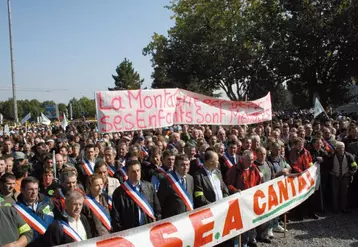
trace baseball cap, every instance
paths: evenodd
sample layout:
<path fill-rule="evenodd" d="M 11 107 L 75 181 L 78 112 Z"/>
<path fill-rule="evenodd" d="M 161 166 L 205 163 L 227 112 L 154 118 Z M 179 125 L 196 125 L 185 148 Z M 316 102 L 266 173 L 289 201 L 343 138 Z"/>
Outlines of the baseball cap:
<path fill-rule="evenodd" d="M 14 152 L 13 155 L 14 160 L 24 160 L 25 158 L 25 154 L 22 152 Z"/>

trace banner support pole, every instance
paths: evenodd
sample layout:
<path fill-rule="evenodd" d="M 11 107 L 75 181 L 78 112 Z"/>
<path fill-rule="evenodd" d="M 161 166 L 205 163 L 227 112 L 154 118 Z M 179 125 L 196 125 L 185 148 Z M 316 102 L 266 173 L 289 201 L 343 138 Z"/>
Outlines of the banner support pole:
<path fill-rule="evenodd" d="M 287 215 L 285 212 L 284 217 L 284 238 L 286 238 L 287 223 Z"/>

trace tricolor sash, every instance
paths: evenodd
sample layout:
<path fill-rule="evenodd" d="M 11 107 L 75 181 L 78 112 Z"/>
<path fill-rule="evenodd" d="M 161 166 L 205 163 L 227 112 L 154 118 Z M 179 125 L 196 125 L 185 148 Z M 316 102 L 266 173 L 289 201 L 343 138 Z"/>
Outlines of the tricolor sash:
<path fill-rule="evenodd" d="M 59 189 L 60 200 L 64 207 L 65 203 L 65 199 L 66 199 L 62 191 L 62 189 Z"/>
<path fill-rule="evenodd" d="M 68 235 L 70 237 L 76 242 L 82 241 L 83 240 L 79 235 L 69 224 L 64 221 L 60 220 L 62 221 L 59 221 L 63 228 L 64 233 Z"/>
<path fill-rule="evenodd" d="M 124 181 L 128 180 L 128 177 L 126 172 L 125 167 L 121 167 L 123 168 L 118 169 L 118 171 L 121 175 L 123 177 Z"/>
<path fill-rule="evenodd" d="M 154 215 L 154 211 L 149 203 L 143 194 L 137 191 L 131 183 L 130 183 L 128 180 L 121 184 L 122 187 L 131 199 L 151 218 L 155 221 L 156 219 Z"/>
<path fill-rule="evenodd" d="M 232 163 L 228 157 L 227 157 L 226 153 L 224 153 L 223 158 L 224 161 L 226 165 L 230 168 L 234 166 L 234 164 L 232 164 Z"/>
<path fill-rule="evenodd" d="M 200 168 L 203 167 L 203 164 L 201 160 L 199 159 L 201 158 L 196 158 L 196 162 L 199 168 L 200 166 Z"/>
<path fill-rule="evenodd" d="M 16 203 L 18 204 L 14 204 L 13 206 L 23 218 L 27 224 L 28 224 L 41 235 L 43 235 L 46 231 L 48 227 L 48 225 L 35 213 L 29 208 L 22 203 Z"/>
<path fill-rule="evenodd" d="M 165 176 L 167 176 L 167 172 L 161 167 L 157 167 L 157 169 L 156 169 L 158 173 L 160 173 L 164 175 Z"/>
<path fill-rule="evenodd" d="M 187 191 L 184 186 L 179 180 L 175 172 L 171 172 L 173 173 L 168 173 L 167 176 L 172 186 L 175 191 L 183 201 L 189 211 L 193 210 L 194 209 L 192 200 L 191 200 Z"/>
<path fill-rule="evenodd" d="M 110 212 L 112 210 L 113 206 L 113 202 L 112 197 L 108 195 L 108 205 Z"/>
<path fill-rule="evenodd" d="M 147 157 L 149 154 L 147 150 L 146 150 L 144 146 L 141 147 L 143 148 L 141 148 L 144 156 Z"/>
<path fill-rule="evenodd" d="M 167 150 L 168 148 L 169 150 L 169 146 L 170 147 L 174 149 L 177 149 L 176 145 L 172 143 L 169 143 L 168 146 Z"/>
<path fill-rule="evenodd" d="M 113 166 L 109 165 L 107 166 L 108 172 L 108 174 L 112 177 L 113 177 L 116 171 L 116 170 Z"/>
<path fill-rule="evenodd" d="M 87 175 L 89 176 L 95 173 L 94 172 L 94 171 L 91 165 L 87 159 L 83 158 L 82 162 L 82 166 Z"/>
<path fill-rule="evenodd" d="M 94 214 L 108 230 L 111 230 L 111 220 L 109 215 L 103 206 L 98 203 L 91 195 L 87 195 L 85 198 L 85 202 L 87 206 L 91 209 Z"/>
<path fill-rule="evenodd" d="M 124 157 L 121 162 L 120 160 L 119 162 L 122 166 L 123 167 L 127 166 L 126 165 L 126 160 Z"/>

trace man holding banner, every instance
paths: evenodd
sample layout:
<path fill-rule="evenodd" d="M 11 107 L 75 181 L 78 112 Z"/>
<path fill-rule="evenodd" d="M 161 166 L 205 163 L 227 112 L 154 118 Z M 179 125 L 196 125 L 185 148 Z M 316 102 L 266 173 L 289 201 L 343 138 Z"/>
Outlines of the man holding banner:
<path fill-rule="evenodd" d="M 161 208 L 154 188 L 152 184 L 141 179 L 141 166 L 139 162 L 135 160 L 133 160 L 127 164 L 127 170 L 128 180 L 122 183 L 121 186 L 116 189 L 113 195 L 113 205 L 111 213 L 112 223 L 112 227 L 114 232 L 120 231 L 147 224 L 161 219 Z"/>

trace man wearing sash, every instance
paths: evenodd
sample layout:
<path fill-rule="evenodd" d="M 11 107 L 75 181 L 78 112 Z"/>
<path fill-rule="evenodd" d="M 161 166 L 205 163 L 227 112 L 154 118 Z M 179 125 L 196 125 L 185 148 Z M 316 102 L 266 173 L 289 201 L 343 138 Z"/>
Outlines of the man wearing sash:
<path fill-rule="evenodd" d="M 87 219 L 84 215 L 81 215 L 82 208 L 84 203 L 84 196 L 80 192 L 76 191 L 70 191 L 67 196 L 65 203 L 66 207 L 65 212 L 59 220 L 55 220 L 49 227 L 47 231 L 37 243 L 38 246 L 52 246 L 66 244 L 86 240 L 92 237 L 90 226 Z"/>
<path fill-rule="evenodd" d="M 128 170 L 128 180 L 121 184 L 121 186 L 116 189 L 113 195 L 113 205 L 111 213 L 112 223 L 113 232 L 121 231 L 156 221 L 161 219 L 161 210 L 159 202 L 153 186 L 151 183 L 141 180 L 141 166 L 139 162 L 135 160 L 133 160 L 127 164 Z"/>
<path fill-rule="evenodd" d="M 116 163 L 115 161 L 116 153 L 115 149 L 112 147 L 106 147 L 104 150 L 104 160 L 107 164 L 108 174 L 110 177 L 114 177 L 114 175 L 118 169 L 119 167 Z"/>
<path fill-rule="evenodd" d="M 92 175 L 94 173 L 95 159 L 96 161 L 95 154 L 95 146 L 92 144 L 90 144 L 85 147 L 85 154 L 80 163 L 77 164 L 78 175 L 78 179 L 81 184 L 85 187 L 86 181 L 88 176 Z"/>
<path fill-rule="evenodd" d="M 104 183 L 103 191 L 107 194 L 107 195 L 112 196 L 116 188 L 118 188 L 120 185 L 119 179 L 108 176 L 108 173 L 107 164 L 105 161 L 101 160 L 97 162 L 96 163 L 94 170 L 95 168 L 95 174 L 99 174 L 102 176 Z"/>
<path fill-rule="evenodd" d="M 30 225 L 34 232 L 34 239 L 45 233 L 49 225 L 53 222 L 54 218 L 54 205 L 51 199 L 39 193 L 39 182 L 36 178 L 32 177 L 27 177 L 22 180 L 21 187 L 21 193 L 18 197 L 18 202 L 15 204 L 13 206 L 29 225 Z"/>
<path fill-rule="evenodd" d="M 160 156 L 160 152 L 152 154 L 151 155 L 152 165 L 153 163 L 155 164 L 151 167 L 155 167 L 153 170 L 153 174 L 151 178 L 151 182 L 154 186 L 156 192 L 158 191 L 161 180 L 165 177 L 167 173 L 168 173 L 174 170 L 175 155 L 171 150 L 167 150 L 163 152 L 163 153 L 161 161 L 162 165 L 160 166 L 159 167 L 160 161 L 158 163 L 158 161 L 156 157 Z"/>
<path fill-rule="evenodd" d="M 230 168 L 235 166 L 239 161 L 239 156 L 235 153 L 237 153 L 237 143 L 234 141 L 229 141 L 228 143 L 227 150 L 223 155 L 223 156 L 219 158 L 220 165 L 220 169 L 223 176 L 224 177 L 225 177 L 227 172 Z"/>
<path fill-rule="evenodd" d="M 56 207 L 59 212 L 59 213 L 63 213 L 65 209 L 65 201 L 66 197 L 65 197 L 68 192 L 77 190 L 78 191 L 84 194 L 83 189 L 81 185 L 77 183 L 77 175 L 76 170 L 77 169 L 68 167 L 60 174 L 60 179 L 59 177 L 60 183 L 60 188 L 57 189 L 54 194 L 53 200 Z"/>
<path fill-rule="evenodd" d="M 190 163 L 189 159 L 187 155 L 178 155 L 175 160 L 175 170 L 171 172 L 161 181 L 158 192 L 158 198 L 160 202 L 162 210 L 162 218 L 168 218 L 178 214 L 193 210 L 193 205 L 194 183 L 192 176 L 188 174 Z"/>
<path fill-rule="evenodd" d="M 208 144 L 204 144 L 200 146 L 199 150 L 198 157 L 190 162 L 190 166 L 189 173 L 191 176 L 194 176 L 197 171 L 202 168 L 204 164 L 204 160 L 205 152 L 210 146 Z"/>

